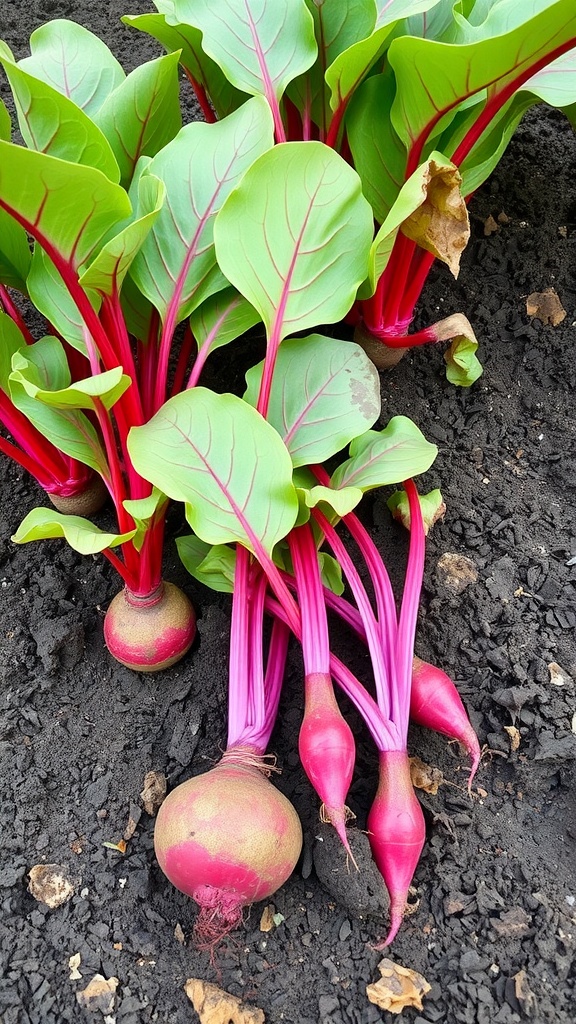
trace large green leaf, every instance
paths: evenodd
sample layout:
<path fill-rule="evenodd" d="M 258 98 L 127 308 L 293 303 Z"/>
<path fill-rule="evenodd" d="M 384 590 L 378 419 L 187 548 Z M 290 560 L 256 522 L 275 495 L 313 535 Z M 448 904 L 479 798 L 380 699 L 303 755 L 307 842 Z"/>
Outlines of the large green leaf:
<path fill-rule="evenodd" d="M 83 355 L 87 355 L 86 338 L 86 324 L 56 267 L 40 246 L 36 244 L 26 284 L 29 296 L 36 307 L 64 339 Z M 94 291 L 86 290 L 86 296 L 93 309 L 98 313 L 101 303 L 101 297 Z"/>
<path fill-rule="evenodd" d="M 97 250 L 110 230 L 131 215 L 131 204 L 125 191 L 96 169 L 71 163 L 0 140 L 0 206 L 18 220 L 26 230 L 75 269 L 86 263 Z"/>
<path fill-rule="evenodd" d="M 437 454 L 437 447 L 427 441 L 416 425 L 404 415 L 391 418 L 386 428 L 381 431 L 368 431 L 350 444 L 350 458 L 336 469 L 331 479 L 331 485 L 336 488 L 353 486 L 365 491 L 382 486 L 399 483 L 429 469 Z"/>
<path fill-rule="evenodd" d="M 380 412 L 380 387 L 379 376 L 372 362 L 358 345 L 315 334 L 303 338 L 286 340 L 280 348 L 275 367 L 267 418 L 279 433 L 290 453 L 294 467 L 321 463 L 341 450 L 353 439 L 373 424 Z M 246 379 L 248 387 L 244 399 L 256 407 L 264 363 L 260 363 L 247 372 Z"/>
<path fill-rule="evenodd" d="M 202 48 L 220 67 L 230 82 L 237 88 L 251 95 L 264 95 L 273 110 L 288 84 L 313 64 L 317 52 L 312 18 L 304 0 L 290 0 L 289 4 L 259 0 L 219 0 L 218 4 L 210 0 L 175 0 L 174 9 L 179 22 L 188 23 L 202 32 Z"/>
<path fill-rule="evenodd" d="M 209 295 L 223 287 L 224 283 L 217 266 L 213 242 L 213 224 L 215 216 L 226 197 L 253 160 L 273 145 L 273 127 L 271 114 L 265 100 L 256 96 L 222 121 L 214 124 L 193 123 L 184 127 L 173 142 L 169 143 L 150 163 L 149 171 L 165 183 L 167 195 L 165 205 L 131 268 L 131 274 L 141 291 L 157 308 L 164 322 L 169 316 L 176 322 L 182 320 Z"/>
<path fill-rule="evenodd" d="M 339 320 L 348 312 L 360 283 L 366 275 L 373 230 L 372 210 L 362 194 L 359 176 L 337 153 L 317 142 L 279 144 L 255 161 L 224 205 L 216 221 L 214 235 L 218 260 L 223 273 L 260 313 L 269 333 L 278 340 L 295 331 Z"/>
<path fill-rule="evenodd" d="M 64 538 L 73 549 L 84 555 L 95 554 L 124 543 L 134 536 L 135 531 L 119 534 L 104 532 L 82 517 L 64 514 L 45 508 L 35 508 L 25 518 L 12 538 L 13 542 L 20 544 L 43 539 Z"/>
<path fill-rule="evenodd" d="M 237 109 L 246 100 L 246 93 L 239 91 L 229 82 L 220 68 L 202 49 L 202 32 L 190 25 L 176 23 L 176 19 L 169 21 L 168 15 L 173 14 L 174 2 L 156 4 L 163 12 L 138 15 L 128 15 L 121 18 L 127 25 L 149 34 L 160 42 L 168 52 L 181 51 L 180 62 L 189 74 L 207 93 L 219 117 L 223 117 Z"/>
<path fill-rule="evenodd" d="M 120 179 L 120 172 L 115 156 L 107 139 L 86 113 L 71 100 L 48 84 L 9 61 L 4 61 L 3 65 L 13 93 L 21 133 L 28 147 L 39 152 L 78 164 L 99 169 L 113 182 L 118 183 Z"/>
<path fill-rule="evenodd" d="M 433 40 L 404 36 L 394 40 L 388 51 L 388 58 L 395 74 L 398 86 L 397 96 L 392 108 L 392 118 L 395 130 L 408 147 L 421 143 L 447 112 L 452 112 L 459 103 L 484 89 L 488 89 L 488 101 L 492 103 L 541 60 L 567 46 L 576 38 L 576 25 L 573 0 L 557 0 L 533 15 L 533 11 L 543 6 L 539 0 L 529 0 L 521 5 L 507 1 L 494 5 L 490 15 L 477 30 L 474 41 L 457 47 Z"/>
<path fill-rule="evenodd" d="M 249 405 L 233 395 L 219 395 L 198 386 L 170 399 L 148 423 L 131 430 L 128 441 L 129 454 L 137 471 L 171 498 L 185 502 L 187 518 L 195 533 L 208 544 L 221 544 L 239 541 L 257 555 L 262 548 L 270 555 L 276 542 L 286 535 L 294 524 L 299 506 L 292 482 L 292 466 L 289 454 L 277 432 Z"/>
<path fill-rule="evenodd" d="M 572 107 L 576 101 L 576 47 L 542 69 L 528 81 L 521 91 L 537 98 L 552 106 L 562 109 Z"/>
<path fill-rule="evenodd" d="M 26 294 L 26 280 L 29 270 L 31 258 L 31 254 L 26 231 L 4 210 L 0 207 L 0 283 Z"/>
<path fill-rule="evenodd" d="M 120 292 L 126 275 L 135 257 L 153 226 L 165 200 L 165 185 L 152 174 L 144 174 L 139 179 L 137 185 L 137 201 L 135 205 L 135 219 L 105 244 L 91 264 L 80 276 L 80 284 L 85 289 L 92 289 L 104 295 L 113 295 Z"/>
<path fill-rule="evenodd" d="M 102 40 L 80 25 L 66 19 L 55 19 L 38 28 L 30 37 L 31 56 L 20 61 L 19 66 L 37 78 L 41 79 L 69 98 L 90 116 L 98 110 L 108 95 L 120 85 L 125 76 L 123 69 Z"/>
<path fill-rule="evenodd" d="M 178 54 L 170 54 L 138 66 L 105 101 L 95 116 L 95 121 L 109 142 L 118 163 L 122 184 L 127 187 L 132 179 L 136 164 L 142 155 L 154 156 L 170 141 L 176 136 L 182 125 L 179 97 L 178 66 Z"/>

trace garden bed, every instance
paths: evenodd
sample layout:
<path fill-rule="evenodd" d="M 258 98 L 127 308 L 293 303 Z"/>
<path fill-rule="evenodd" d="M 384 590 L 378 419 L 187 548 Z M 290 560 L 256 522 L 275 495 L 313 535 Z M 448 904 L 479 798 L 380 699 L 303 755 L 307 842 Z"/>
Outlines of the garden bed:
<path fill-rule="evenodd" d="M 389 953 L 394 960 L 423 974 L 432 986 L 421 1011 L 407 1010 L 404 1020 L 448 1024 L 509 1024 L 527 1019 L 563 1024 L 573 1021 L 576 930 L 575 812 L 576 708 L 575 496 L 576 492 L 575 346 L 576 138 L 561 116 L 543 109 L 525 118 L 498 169 L 470 204 L 472 235 L 456 285 L 442 266 L 433 273 L 421 306 L 421 326 L 460 310 L 470 318 L 480 340 L 484 374 L 471 389 L 456 389 L 445 381 L 441 354 L 431 346 L 415 350 L 382 380 L 383 423 L 393 414 L 409 414 L 441 452 L 425 483 L 442 489 L 448 512 L 430 535 L 416 652 L 452 673 L 487 751 L 468 799 L 466 765 L 458 750 L 421 729 L 411 732 L 410 752 L 442 770 L 445 781 L 436 795 L 422 794 L 428 829 L 427 842 L 415 879 L 414 905 Z M 122 1024 L 191 1021 L 195 1015 L 182 987 L 188 977 L 207 979 L 263 1008 L 268 1024 L 367 1023 L 390 1017 L 369 1004 L 365 990 L 382 956 L 369 946 L 386 928 L 365 875 L 347 874 L 342 852 L 322 828 L 295 750 L 301 699 L 301 664 L 292 654 L 280 719 L 272 744 L 283 772 L 277 783 L 301 813 L 306 845 L 296 873 L 272 900 L 278 923 L 267 933 L 260 929 L 262 906 L 253 907 L 243 928 L 225 940 L 214 961 L 189 945 L 195 907 L 163 879 L 152 852 L 153 821 L 140 806 L 139 797 L 148 770 L 165 772 L 170 787 L 215 763 L 224 744 L 229 599 L 201 589 L 180 567 L 173 543 L 168 544 L 166 577 L 182 585 L 200 612 L 198 641 L 183 663 L 155 678 L 136 674 L 112 662 L 102 642 L 102 615 L 119 584 L 103 559 L 81 558 L 59 541 L 15 548 L 9 537 L 42 495 L 14 466 L 3 463 L 0 563 L 1 726 L 0 1015 L 5 1024 L 102 1020 L 101 1012 L 80 1009 L 76 996 L 97 973 L 119 979 L 111 1018 Z M 155 51 L 149 41 L 115 23 L 124 8 L 113 2 L 103 17 L 84 3 L 9 5 L 0 33 L 20 58 L 33 27 L 50 17 L 71 17 L 104 37 L 127 69 Z M 407 537 L 389 518 L 383 495 L 365 503 L 365 517 L 398 585 L 403 571 Z M 75 890 L 69 901 L 52 911 L 27 891 L 28 871 L 43 861 L 66 866 Z M 358 727 L 358 763 L 349 802 L 363 828 L 377 775 L 376 753 Z M 526 296 L 553 287 L 568 314 L 555 328 L 527 315 Z M 131 820 L 134 827 L 124 855 L 104 845 L 121 841 Z M 70 979 L 69 959 L 78 953 L 80 978 Z M 178 511 L 168 518 L 171 539 L 181 528 Z M 334 641 L 350 657 L 351 637 L 340 635 Z M 353 653 L 360 674 L 365 656 L 359 649 Z"/>

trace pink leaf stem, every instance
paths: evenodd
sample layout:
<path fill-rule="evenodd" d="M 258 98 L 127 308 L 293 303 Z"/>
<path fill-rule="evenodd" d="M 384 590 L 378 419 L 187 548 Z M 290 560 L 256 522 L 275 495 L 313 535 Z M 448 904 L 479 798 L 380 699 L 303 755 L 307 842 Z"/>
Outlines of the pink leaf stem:
<path fill-rule="evenodd" d="M 406 480 L 403 485 L 408 497 L 410 513 L 410 541 L 407 567 L 399 620 L 396 649 L 396 655 L 399 716 L 396 720 L 405 744 L 408 727 L 414 644 L 420 596 L 423 578 L 425 551 L 425 534 L 421 508 L 417 488 L 412 480 Z"/>
<path fill-rule="evenodd" d="M 4 311 L 14 322 L 21 332 L 25 339 L 27 344 L 30 345 L 34 343 L 34 339 L 25 322 L 18 308 L 13 301 L 6 287 L 0 283 L 0 305 Z"/>

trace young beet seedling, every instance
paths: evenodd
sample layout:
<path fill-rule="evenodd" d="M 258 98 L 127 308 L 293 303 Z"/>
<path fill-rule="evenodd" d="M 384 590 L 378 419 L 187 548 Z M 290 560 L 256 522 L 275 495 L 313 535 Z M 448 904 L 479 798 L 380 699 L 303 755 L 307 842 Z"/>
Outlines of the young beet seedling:
<path fill-rule="evenodd" d="M 341 152 L 358 170 L 379 230 L 372 251 L 370 275 L 348 317 L 357 327 L 357 339 L 380 366 L 390 365 L 409 347 L 437 341 L 452 341 L 445 355 L 449 380 L 469 386 L 481 373 L 474 332 L 467 318 L 457 313 L 419 332 L 408 334 L 416 304 L 435 258 L 441 259 L 457 274 L 459 257 L 470 233 L 465 202 L 495 167 L 525 110 L 542 100 L 573 114 L 576 92 L 576 30 L 573 0 L 549 0 L 535 5 L 511 0 L 457 4 L 450 0 L 336 0 L 277 0 L 264 6 L 255 0 L 156 0 L 157 14 L 126 16 L 125 22 L 156 37 L 168 51 L 181 51 L 180 58 L 206 118 L 211 121 L 237 108 L 248 95 L 263 95 L 273 115 L 276 142 L 318 140 Z"/>
<path fill-rule="evenodd" d="M 34 509 L 13 537 L 18 542 L 62 536 L 81 553 L 103 552 L 123 579 L 124 588 L 107 611 L 104 628 L 108 648 L 124 665 L 150 672 L 174 663 L 190 647 L 196 629 L 190 601 L 162 577 L 164 522 L 168 502 L 132 464 L 127 443 L 130 428 L 141 425 L 162 406 L 169 394 L 195 383 L 208 353 L 239 333 L 257 317 L 232 291 L 216 265 L 212 235 L 214 218 L 223 201 L 252 161 L 273 145 L 273 119 L 265 99 L 256 97 L 219 124 L 194 123 L 181 129 L 176 54 L 148 63 L 127 76 L 102 42 L 73 22 L 57 21 L 44 26 L 31 36 L 31 56 L 17 63 L 6 46 L 0 47 L 0 59 L 12 90 L 25 147 L 9 142 L 10 122 L 0 118 L 0 213 L 4 230 L 0 240 L 0 273 L 9 256 L 34 240 L 30 266 L 21 288 L 47 320 L 49 334 L 35 342 L 19 329 L 23 319 L 16 299 L 5 290 L 4 313 L 0 321 L 3 372 L 13 405 L 46 440 L 70 459 L 98 475 L 111 495 L 117 519 L 117 532 L 103 532 L 81 516 L 65 517 L 47 509 Z M 176 352 L 172 380 L 169 374 L 176 326 L 194 313 L 202 347 L 192 368 L 192 338 L 189 328 Z"/>

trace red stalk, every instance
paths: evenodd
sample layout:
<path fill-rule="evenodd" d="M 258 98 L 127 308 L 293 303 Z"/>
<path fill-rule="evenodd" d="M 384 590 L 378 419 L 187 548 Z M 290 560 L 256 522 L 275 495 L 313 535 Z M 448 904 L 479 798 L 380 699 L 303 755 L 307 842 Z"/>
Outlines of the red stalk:
<path fill-rule="evenodd" d="M 185 73 L 192 87 L 201 110 L 207 123 L 216 123 L 217 117 L 213 110 L 204 87 L 199 81 L 192 76 L 188 69 L 184 68 Z"/>
<path fill-rule="evenodd" d="M 14 322 L 21 332 L 27 344 L 34 344 L 34 339 L 22 317 L 17 307 L 13 301 L 6 287 L 0 283 L 0 304 L 5 312 Z"/>

